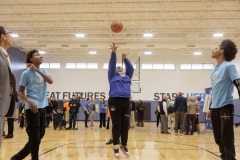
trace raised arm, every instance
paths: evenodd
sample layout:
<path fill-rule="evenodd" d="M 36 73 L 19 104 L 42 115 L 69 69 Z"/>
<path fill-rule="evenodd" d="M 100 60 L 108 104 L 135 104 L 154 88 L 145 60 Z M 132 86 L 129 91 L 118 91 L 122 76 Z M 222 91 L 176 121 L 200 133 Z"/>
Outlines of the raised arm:
<path fill-rule="evenodd" d="M 108 81 L 110 82 L 116 71 L 116 63 L 117 59 L 116 55 L 116 51 L 118 47 L 116 47 L 114 41 L 112 45 L 110 45 L 111 48 L 110 49 L 112 50 L 109 63 L 108 70 Z"/>

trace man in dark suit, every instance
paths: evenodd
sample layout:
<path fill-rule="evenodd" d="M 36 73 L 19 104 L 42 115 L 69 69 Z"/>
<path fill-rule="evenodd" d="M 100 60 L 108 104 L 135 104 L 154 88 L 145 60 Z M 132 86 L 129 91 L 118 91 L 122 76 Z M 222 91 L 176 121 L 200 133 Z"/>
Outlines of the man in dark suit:
<path fill-rule="evenodd" d="M 13 115 L 15 104 L 15 99 L 16 95 L 15 90 L 15 77 L 12 70 L 9 56 L 6 50 L 11 47 L 12 47 L 12 38 L 9 31 L 5 28 L 1 26 L 0 27 L 0 80 L 1 78 L 0 85 L 0 98 L 1 96 L 0 103 L 0 146 L 1 146 L 3 130 L 4 116 L 10 117 Z"/>

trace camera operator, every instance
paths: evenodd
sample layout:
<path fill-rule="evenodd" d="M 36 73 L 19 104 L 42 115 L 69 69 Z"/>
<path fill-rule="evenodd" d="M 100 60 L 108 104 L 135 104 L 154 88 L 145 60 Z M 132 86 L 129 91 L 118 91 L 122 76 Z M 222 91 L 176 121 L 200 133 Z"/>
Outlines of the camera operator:
<path fill-rule="evenodd" d="M 69 103 L 70 111 L 69 124 L 69 128 L 68 126 L 67 130 L 72 130 L 70 129 L 77 130 L 77 128 L 75 128 L 76 124 L 77 114 L 79 111 L 79 101 L 77 100 L 75 95 L 72 95 L 72 98 Z"/>

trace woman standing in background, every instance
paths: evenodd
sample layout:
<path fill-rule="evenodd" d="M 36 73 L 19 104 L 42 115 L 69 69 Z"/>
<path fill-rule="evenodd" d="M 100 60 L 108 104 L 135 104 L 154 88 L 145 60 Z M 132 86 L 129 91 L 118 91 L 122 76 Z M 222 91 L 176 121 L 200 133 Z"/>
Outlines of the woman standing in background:
<path fill-rule="evenodd" d="M 101 99 L 99 106 L 100 108 L 100 123 L 99 128 L 102 128 L 102 126 L 105 127 L 106 125 L 106 117 L 107 103 L 106 105 L 104 99 Z"/>
<path fill-rule="evenodd" d="M 141 98 L 138 102 L 137 106 L 136 110 L 137 108 L 138 122 L 137 126 L 140 126 L 140 124 L 142 128 L 144 125 L 144 112 L 145 108 L 143 104 L 142 103 Z"/>

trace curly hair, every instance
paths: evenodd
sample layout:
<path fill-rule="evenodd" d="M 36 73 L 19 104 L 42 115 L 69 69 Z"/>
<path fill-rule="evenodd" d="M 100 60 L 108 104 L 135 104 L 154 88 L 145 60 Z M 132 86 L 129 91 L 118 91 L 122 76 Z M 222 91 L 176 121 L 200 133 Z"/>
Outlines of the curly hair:
<path fill-rule="evenodd" d="M 226 59 L 226 61 L 231 61 L 235 59 L 237 52 L 237 47 L 234 42 L 228 39 L 227 40 L 223 40 L 221 43 L 220 48 L 222 50 L 224 50 L 224 56 Z"/>
<path fill-rule="evenodd" d="M 26 63 L 33 63 L 29 60 L 31 59 L 33 54 L 40 51 L 37 50 L 35 49 L 31 50 L 26 54 Z"/>

